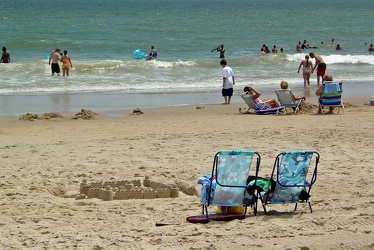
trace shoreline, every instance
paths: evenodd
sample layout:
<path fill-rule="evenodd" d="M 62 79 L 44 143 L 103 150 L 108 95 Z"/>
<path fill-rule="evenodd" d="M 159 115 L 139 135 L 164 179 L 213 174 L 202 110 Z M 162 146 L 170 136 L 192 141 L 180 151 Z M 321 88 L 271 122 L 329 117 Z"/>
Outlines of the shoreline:
<path fill-rule="evenodd" d="M 219 89 L 214 91 L 185 92 L 140 92 L 118 91 L 78 93 L 74 92 L 58 93 L 17 94 L 7 95 L 0 95 L 0 116 L 17 116 L 28 113 L 33 113 L 40 114 L 50 112 L 64 113 L 69 112 L 78 112 L 82 109 L 91 110 L 98 113 L 116 113 L 119 111 L 132 110 L 136 108 L 144 109 L 168 107 L 173 107 L 193 105 L 202 105 L 217 104 L 221 103 L 223 99 Z M 343 101 L 356 103 L 359 105 L 370 104 L 370 100 L 374 100 L 374 83 L 366 82 L 368 83 L 352 83 L 343 85 Z M 317 86 L 312 85 L 307 93 L 303 88 L 290 88 L 295 95 L 303 95 L 307 96 L 307 102 L 313 104 L 317 104 L 317 98 L 314 94 Z M 261 98 L 275 97 L 274 90 L 278 88 L 274 86 L 256 86 L 254 87 L 262 92 Z M 232 98 L 232 103 L 239 103 L 244 101 L 236 94 Z M 243 92 L 239 86 L 236 91 Z"/>
<path fill-rule="evenodd" d="M 222 112 L 233 115 L 240 115 L 239 109 L 244 110 L 248 109 L 248 106 L 242 101 L 236 101 L 228 105 L 223 105 L 222 103 L 212 104 L 192 104 L 176 106 L 158 107 L 139 108 L 145 115 L 156 114 L 163 114 L 167 115 L 188 112 L 192 110 L 204 110 L 204 112 Z M 125 119 L 130 117 L 140 115 L 133 111 L 136 109 L 127 109 L 109 110 L 100 112 L 90 109 L 84 109 L 84 111 L 97 113 L 89 120 L 110 120 Z M 30 114 L 39 116 L 39 119 L 22 119 L 23 121 L 46 120 L 62 121 L 73 120 L 83 120 L 80 118 L 76 118 L 81 111 L 81 109 L 76 112 L 56 112 L 34 113 L 28 113 Z M 370 107 L 370 100 L 367 98 L 346 98 L 344 100 L 345 110 L 364 108 L 368 107 L 374 109 L 374 107 Z M 317 115 L 317 98 L 309 98 L 306 102 L 306 109 L 303 113 L 298 115 L 304 116 Z M 0 128 L 21 120 L 21 119 L 25 114 L 19 115 L 6 115 L 0 116 Z M 43 114 L 61 115 L 62 117 L 43 118 Z M 341 110 L 339 113 L 335 112 L 335 114 L 342 115 Z M 293 114 L 291 113 L 287 112 L 287 114 Z M 290 112 L 290 109 L 286 110 Z M 258 115 L 254 116 L 258 118 Z"/>

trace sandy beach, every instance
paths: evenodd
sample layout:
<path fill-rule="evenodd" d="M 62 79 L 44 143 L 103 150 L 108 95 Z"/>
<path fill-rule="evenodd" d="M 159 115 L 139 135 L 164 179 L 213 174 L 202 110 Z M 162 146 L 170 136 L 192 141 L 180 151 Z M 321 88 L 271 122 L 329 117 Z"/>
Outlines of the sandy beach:
<path fill-rule="evenodd" d="M 0 116 L 0 142 L 1 156 L 0 249 L 340 249 L 374 249 L 374 190 L 371 186 L 374 175 L 373 137 L 374 107 L 368 105 L 370 98 L 345 100 L 345 114 L 317 115 L 313 106 L 298 115 L 274 115 L 264 116 L 238 113 L 246 104 L 188 106 L 141 110 L 144 114 L 132 115 L 132 111 L 117 111 L 118 117 L 98 113 L 93 120 L 71 119 L 76 113 L 62 113 L 60 118 L 20 120 L 18 116 Z M 270 205 L 266 216 L 261 209 L 255 218 L 250 211 L 244 220 L 235 220 L 228 222 L 211 222 L 207 224 L 190 224 L 185 217 L 202 213 L 198 193 L 201 187 L 197 183 L 198 177 L 210 172 L 214 154 L 220 149 L 250 149 L 259 152 L 261 156 L 260 176 L 269 175 L 276 155 L 282 151 L 305 150 L 317 150 L 321 156 L 316 184 L 311 190 L 312 214 L 304 203 L 294 213 L 292 205 Z M 143 181 L 146 175 L 154 182 L 176 185 L 179 189 L 179 198 L 131 199 L 107 201 L 98 198 L 82 199 L 75 198 L 84 179 L 89 182 L 133 180 Z M 70 194 L 72 198 L 64 198 Z"/>

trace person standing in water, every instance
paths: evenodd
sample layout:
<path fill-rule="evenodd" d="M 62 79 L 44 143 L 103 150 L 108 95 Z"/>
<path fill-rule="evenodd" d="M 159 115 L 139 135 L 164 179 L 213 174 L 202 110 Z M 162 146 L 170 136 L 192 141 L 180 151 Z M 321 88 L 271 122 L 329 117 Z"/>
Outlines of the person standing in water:
<path fill-rule="evenodd" d="M 63 76 L 69 76 L 69 69 L 73 67 L 73 65 L 72 65 L 70 56 L 67 55 L 67 50 L 64 50 L 63 56 L 61 58 L 63 74 Z"/>
<path fill-rule="evenodd" d="M 151 46 L 151 52 L 150 53 L 152 54 L 152 58 L 155 59 L 157 58 L 157 51 L 154 46 Z"/>
<path fill-rule="evenodd" d="M 59 65 L 60 57 L 60 49 L 58 48 L 56 48 L 54 52 L 51 55 L 49 59 L 49 65 L 51 65 L 52 76 L 56 75 L 54 74 L 56 73 L 58 77 L 60 74 L 60 69 Z"/>
<path fill-rule="evenodd" d="M 298 74 L 300 71 L 301 66 L 303 66 L 303 72 L 304 84 L 304 88 L 306 88 L 307 84 L 309 88 L 310 84 L 310 76 L 313 69 L 313 64 L 311 60 L 309 60 L 309 56 L 307 55 L 305 56 L 305 60 L 302 60 L 300 64 L 298 70 Z"/>
<path fill-rule="evenodd" d="M 326 68 L 327 68 L 326 64 L 321 56 L 313 53 L 309 53 L 309 55 L 310 57 L 315 59 L 315 64 L 312 71 L 312 74 L 317 67 L 317 84 L 319 87 L 320 83 L 320 78 L 321 76 L 321 80 L 325 74 Z"/>
<path fill-rule="evenodd" d="M 217 48 L 217 51 L 221 52 L 220 53 L 220 57 L 218 58 L 224 58 L 225 56 L 224 57 L 225 51 L 223 43 L 220 47 L 221 48 Z"/>
<path fill-rule="evenodd" d="M 10 55 L 5 46 L 4 48 L 3 46 L 2 51 L 2 56 L 0 62 L 3 63 L 9 63 L 10 61 Z"/>

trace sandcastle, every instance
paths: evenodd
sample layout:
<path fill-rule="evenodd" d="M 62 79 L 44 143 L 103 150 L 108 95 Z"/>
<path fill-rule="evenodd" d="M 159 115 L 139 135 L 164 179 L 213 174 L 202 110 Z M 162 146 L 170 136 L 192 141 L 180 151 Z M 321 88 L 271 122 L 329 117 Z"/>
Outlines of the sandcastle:
<path fill-rule="evenodd" d="M 94 182 L 88 183 L 87 180 L 83 180 L 80 185 L 80 194 L 77 195 L 76 199 L 97 198 L 101 199 L 105 201 L 117 200 L 136 199 L 144 199 L 167 198 L 174 198 L 179 197 L 179 188 L 174 184 L 166 184 L 154 181 L 153 181 L 147 176 L 144 177 L 143 183 L 139 180 L 129 180 L 107 181 Z"/>

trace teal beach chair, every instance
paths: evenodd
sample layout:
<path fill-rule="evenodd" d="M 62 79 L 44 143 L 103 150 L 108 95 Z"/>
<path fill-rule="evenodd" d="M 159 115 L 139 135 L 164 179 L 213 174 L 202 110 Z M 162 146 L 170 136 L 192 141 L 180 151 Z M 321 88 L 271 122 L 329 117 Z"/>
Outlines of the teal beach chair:
<path fill-rule="evenodd" d="M 330 82 L 326 82 L 322 84 L 323 90 L 322 94 L 320 96 L 318 101 L 319 103 L 319 109 L 322 114 L 322 109 L 325 107 L 338 107 L 338 113 L 340 112 L 340 108 L 342 108 L 344 114 L 344 106 L 342 98 L 342 91 L 343 93 L 342 86 L 342 82 L 336 83 Z"/>
<path fill-rule="evenodd" d="M 283 152 L 277 155 L 274 164 L 270 178 L 275 182 L 275 189 L 267 192 L 259 192 L 258 194 L 262 204 L 265 213 L 266 215 L 266 205 L 271 204 L 282 204 L 295 203 L 294 211 L 296 211 L 298 203 L 303 202 L 307 203 L 311 212 L 312 212 L 312 208 L 309 197 L 311 189 L 317 178 L 317 168 L 320 156 L 318 152 L 314 151 L 297 151 L 293 152 Z"/>
<path fill-rule="evenodd" d="M 294 96 L 291 90 L 287 89 L 280 89 L 282 90 L 277 90 L 275 91 L 279 102 L 280 102 L 280 104 L 286 108 L 293 108 L 294 110 L 294 114 L 296 114 L 300 111 L 300 107 L 302 104 L 303 99 L 296 101 Z"/>
<path fill-rule="evenodd" d="M 207 175 L 199 179 L 198 183 L 203 184 L 201 193 L 202 213 L 206 215 L 206 218 L 209 222 L 210 216 L 208 209 L 209 206 L 217 206 L 221 208 L 228 207 L 238 207 L 245 206 L 244 215 L 246 214 L 248 205 L 254 208 L 254 215 L 256 215 L 257 209 L 257 198 L 254 204 L 246 203 L 245 200 L 247 187 L 247 180 L 250 173 L 252 162 L 255 160 L 254 176 L 257 177 L 261 157 L 257 152 L 245 150 L 221 150 L 215 154 L 212 169 L 211 175 Z"/>
<path fill-rule="evenodd" d="M 260 103 L 256 103 L 252 95 L 248 94 L 241 94 L 238 92 L 237 92 L 242 98 L 247 105 L 248 105 L 249 109 L 253 109 L 255 114 L 284 114 L 285 112 L 285 108 L 284 106 L 276 107 L 270 107 L 268 103 L 264 102 Z"/>

